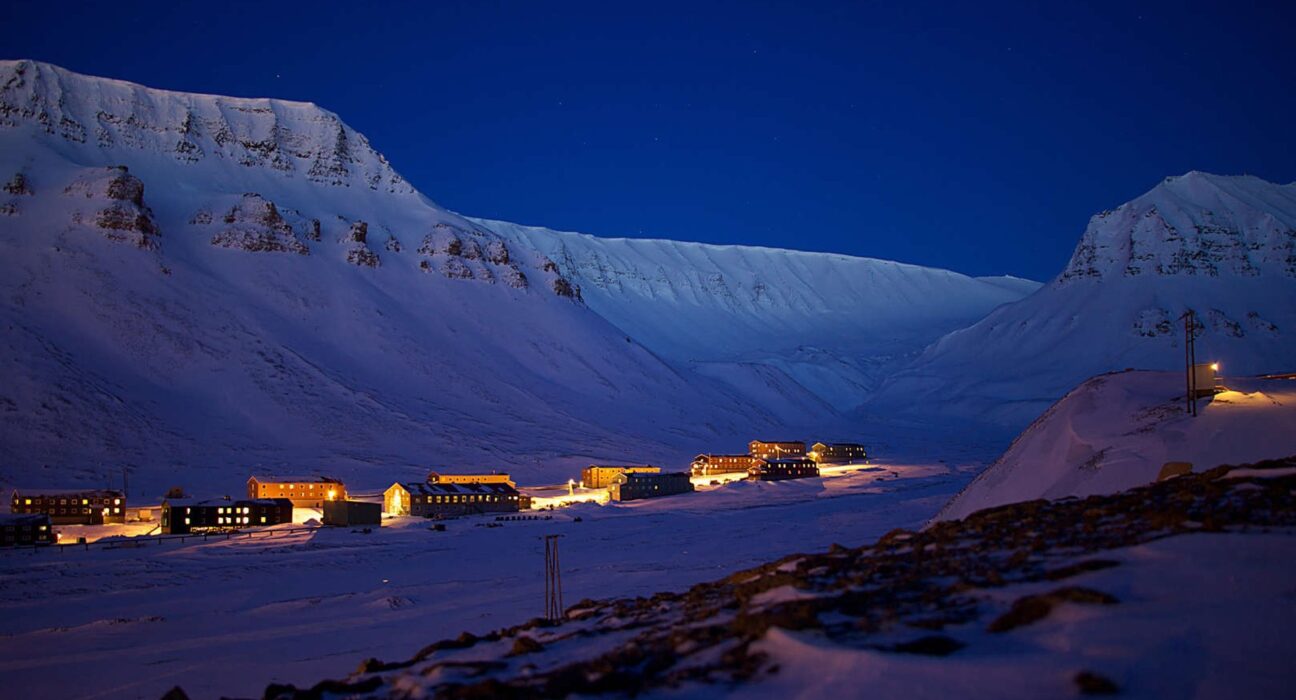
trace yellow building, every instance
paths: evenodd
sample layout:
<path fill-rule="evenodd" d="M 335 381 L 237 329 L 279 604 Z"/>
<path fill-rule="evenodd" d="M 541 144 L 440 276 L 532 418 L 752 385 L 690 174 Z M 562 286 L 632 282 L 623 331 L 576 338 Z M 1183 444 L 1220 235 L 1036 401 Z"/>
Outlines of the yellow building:
<path fill-rule="evenodd" d="M 291 501 L 294 507 L 322 508 L 325 501 L 346 500 L 347 494 L 345 485 L 339 480 L 330 477 L 308 476 L 252 476 L 248 482 L 248 497 L 252 499 L 272 499 L 285 498 Z"/>
<path fill-rule="evenodd" d="M 506 473 L 474 474 L 449 474 L 432 471 L 427 475 L 427 483 L 456 484 L 504 484 L 516 488 L 515 482 L 510 479 L 510 475 Z"/>
<path fill-rule="evenodd" d="M 662 468 L 649 465 L 591 465 L 582 471 L 581 478 L 582 485 L 586 488 L 603 488 L 609 486 L 615 477 L 621 474 L 632 473 L 660 473 Z"/>

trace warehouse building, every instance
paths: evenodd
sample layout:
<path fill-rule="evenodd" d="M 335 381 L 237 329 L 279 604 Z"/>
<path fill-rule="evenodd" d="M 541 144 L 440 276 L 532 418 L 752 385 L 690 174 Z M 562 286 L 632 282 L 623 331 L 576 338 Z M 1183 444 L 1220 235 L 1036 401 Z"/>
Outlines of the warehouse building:
<path fill-rule="evenodd" d="M 516 484 L 510 479 L 510 475 L 506 473 L 474 474 L 451 474 L 433 471 L 427 475 L 427 483 L 460 484 L 485 484 L 489 483 L 504 484 L 516 488 Z"/>
<path fill-rule="evenodd" d="M 617 475 L 608 487 L 610 498 L 615 501 L 625 501 L 666 496 L 691 492 L 695 489 L 688 473 L 683 472 L 655 473 L 636 472 L 628 472 Z"/>
<path fill-rule="evenodd" d="M 381 526 L 382 504 L 348 500 L 346 501 L 326 501 L 323 508 L 323 524 L 330 526 Z"/>

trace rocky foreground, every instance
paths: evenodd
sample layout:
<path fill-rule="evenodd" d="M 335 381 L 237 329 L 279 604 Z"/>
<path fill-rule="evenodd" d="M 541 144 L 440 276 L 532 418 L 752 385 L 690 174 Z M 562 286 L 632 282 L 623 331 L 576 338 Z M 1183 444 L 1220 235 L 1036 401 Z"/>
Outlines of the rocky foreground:
<path fill-rule="evenodd" d="M 921 532 L 893 531 L 871 546 L 852 548 L 835 546 L 825 553 L 792 556 L 678 593 L 662 593 L 649 598 L 581 602 L 568 609 L 561 624 L 538 620 L 479 637 L 469 634 L 432 644 L 405 662 L 370 660 L 345 679 L 325 681 L 306 689 L 277 685 L 266 687 L 265 699 L 346 697 L 519 698 L 677 691 L 698 688 L 724 693 L 779 676 L 779 664 L 759 649 L 772 627 L 811 635 L 826 649 L 866 649 L 888 654 L 939 657 L 972 653 L 976 641 L 1041 622 L 1063 606 L 1119 606 L 1121 602 L 1113 593 L 1077 584 L 1071 579 L 1124 564 L 1104 553 L 1172 536 L 1199 533 L 1261 533 L 1296 526 L 1296 458 L 1185 475 L 1111 496 L 1021 503 L 978 512 L 961 521 L 938 523 Z M 1077 668 L 1070 675 L 1075 693 L 1108 695 L 1121 689 L 1099 669 Z M 1035 592 L 1011 599 L 1002 590 L 1023 584 Z"/>

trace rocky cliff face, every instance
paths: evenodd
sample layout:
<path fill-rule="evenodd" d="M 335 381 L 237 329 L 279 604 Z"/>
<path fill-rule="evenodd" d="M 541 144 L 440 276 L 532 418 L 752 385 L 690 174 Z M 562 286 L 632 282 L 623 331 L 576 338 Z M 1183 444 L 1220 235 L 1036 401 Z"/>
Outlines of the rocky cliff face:
<path fill-rule="evenodd" d="M 414 195 L 414 190 L 361 135 L 348 127 L 335 115 L 312 104 L 268 99 L 246 99 L 159 91 L 120 81 L 82 76 L 48 64 L 29 61 L 0 61 L 0 128 L 30 125 L 61 142 L 107 150 L 127 150 L 163 155 L 184 166 L 219 161 L 251 169 L 261 169 L 328 187 L 362 188 L 396 194 Z"/>
<path fill-rule="evenodd" d="M 1079 279 L 1146 275 L 1224 277 L 1235 276 L 1254 277 L 1266 274 L 1296 277 L 1296 185 L 1277 185 L 1252 177 L 1223 177 L 1194 171 L 1179 177 L 1170 177 L 1146 194 L 1113 210 L 1101 212 L 1092 218 L 1066 269 L 1057 278 L 1060 284 Z"/>

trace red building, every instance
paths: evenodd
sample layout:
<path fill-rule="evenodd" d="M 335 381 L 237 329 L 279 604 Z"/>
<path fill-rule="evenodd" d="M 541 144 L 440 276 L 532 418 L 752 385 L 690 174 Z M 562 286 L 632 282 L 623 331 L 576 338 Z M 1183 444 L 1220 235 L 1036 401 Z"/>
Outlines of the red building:
<path fill-rule="evenodd" d="M 691 465 L 691 472 L 693 476 L 707 476 L 728 473 L 745 473 L 755 465 L 756 461 L 751 455 L 743 454 L 701 454 L 694 459 Z"/>
<path fill-rule="evenodd" d="M 776 459 L 801 457 L 806 455 L 806 444 L 802 441 L 772 441 L 754 440 L 749 443 L 749 454 L 753 457 L 759 459 Z"/>
<path fill-rule="evenodd" d="M 11 501 L 11 512 L 15 514 L 46 514 L 54 524 L 84 524 L 125 523 L 125 497 L 124 492 L 113 490 L 75 489 L 23 489 L 14 489 Z"/>

